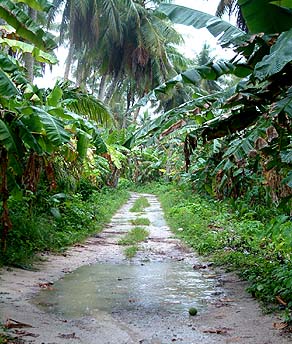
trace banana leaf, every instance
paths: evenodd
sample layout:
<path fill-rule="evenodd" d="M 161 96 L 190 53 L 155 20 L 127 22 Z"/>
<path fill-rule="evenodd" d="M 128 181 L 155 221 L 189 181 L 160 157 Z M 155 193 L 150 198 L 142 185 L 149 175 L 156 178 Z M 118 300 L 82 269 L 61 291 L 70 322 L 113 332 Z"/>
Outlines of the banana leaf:
<path fill-rule="evenodd" d="M 181 24 L 189 26 L 192 26 L 197 29 L 205 28 L 216 38 L 218 38 L 220 44 L 224 47 L 236 44 L 243 41 L 248 37 L 245 32 L 225 21 L 216 16 L 211 15 L 197 10 L 178 5 L 162 3 L 157 10 L 163 13 L 173 22 L 177 24 Z"/>
<path fill-rule="evenodd" d="M 57 47 L 57 45 L 52 35 L 46 32 L 38 25 L 23 11 L 22 11 L 18 5 L 9 0 L 4 0 L 0 2 L 0 18 L 4 19 L 8 24 L 15 28 L 17 34 L 21 37 L 33 44 L 40 49 L 45 51 L 52 50 Z"/>

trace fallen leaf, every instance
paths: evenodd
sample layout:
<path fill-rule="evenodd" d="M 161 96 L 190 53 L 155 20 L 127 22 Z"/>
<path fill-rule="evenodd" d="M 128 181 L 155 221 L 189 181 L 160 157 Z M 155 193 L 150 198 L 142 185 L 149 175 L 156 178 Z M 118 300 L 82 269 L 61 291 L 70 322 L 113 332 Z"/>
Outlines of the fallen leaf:
<path fill-rule="evenodd" d="M 9 318 L 5 321 L 4 327 L 8 329 L 13 328 L 21 328 L 28 327 L 32 328 L 33 326 L 29 324 L 23 323 L 19 321 Z"/>
<path fill-rule="evenodd" d="M 284 328 L 288 327 L 288 323 L 284 322 L 279 322 L 281 323 L 274 323 L 273 326 L 275 329 L 280 330 L 284 329 Z"/>
<path fill-rule="evenodd" d="M 218 329 L 209 329 L 203 330 L 204 333 L 219 334 L 227 334 L 228 332 L 229 331 L 233 329 L 227 328 L 220 328 Z"/>
<path fill-rule="evenodd" d="M 51 286 L 55 283 L 51 282 L 43 282 L 45 283 L 40 283 L 38 284 L 40 288 L 48 290 L 52 290 L 55 289 Z"/>
<path fill-rule="evenodd" d="M 60 338 L 69 339 L 79 339 L 81 338 L 77 337 L 75 332 L 68 334 L 63 334 L 59 333 L 58 337 Z"/>
<path fill-rule="evenodd" d="M 219 299 L 219 302 L 228 302 L 226 303 L 231 302 L 235 302 L 235 300 L 233 299 L 227 298 L 226 298 Z"/>
<path fill-rule="evenodd" d="M 13 331 L 19 336 L 25 337 L 23 336 L 28 336 L 36 338 L 40 336 L 41 335 L 29 332 L 22 330 L 17 330 Z"/>
<path fill-rule="evenodd" d="M 280 296 L 276 296 L 276 299 L 281 305 L 286 306 L 287 306 L 287 304 Z"/>

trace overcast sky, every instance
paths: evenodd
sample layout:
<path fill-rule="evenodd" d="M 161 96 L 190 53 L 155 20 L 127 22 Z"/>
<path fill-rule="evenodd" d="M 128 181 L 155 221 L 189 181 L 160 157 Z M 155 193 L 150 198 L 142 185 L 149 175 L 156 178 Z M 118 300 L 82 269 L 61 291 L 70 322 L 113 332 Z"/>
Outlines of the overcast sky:
<path fill-rule="evenodd" d="M 190 26 L 176 25 L 176 29 L 184 36 L 185 45 L 179 49 L 189 58 L 194 58 L 201 50 L 204 43 L 207 42 L 213 49 L 214 47 L 213 55 L 224 58 L 231 58 L 233 55 L 232 51 L 225 49 L 221 49 L 216 40 L 206 29 L 197 30 Z M 56 52 L 59 61 L 59 65 L 54 65 L 51 73 L 48 66 L 46 68 L 46 73 L 44 78 L 36 78 L 35 81 L 40 87 L 52 87 L 55 83 L 55 82 L 59 77 L 63 77 L 65 67 L 64 66 L 64 62 L 66 58 L 67 52 L 66 48 L 60 47 Z M 192 8 L 214 15 L 218 4 L 220 0 L 175 0 L 174 3 L 180 5 Z M 228 21 L 228 18 L 224 19 Z"/>
<path fill-rule="evenodd" d="M 214 48 L 213 55 L 223 58 L 232 58 L 233 54 L 232 50 L 228 49 L 223 49 L 217 44 L 217 40 L 211 35 L 207 29 L 202 29 L 198 30 L 192 27 L 188 26 L 180 25 L 176 25 L 177 30 L 184 36 L 185 44 L 183 51 L 188 58 L 194 58 L 198 52 L 200 52 L 204 43 L 207 42 L 210 46 Z M 216 10 L 219 0 L 175 0 L 174 2 L 178 5 L 185 6 L 191 8 L 214 15 L 215 15 Z M 224 20 L 229 21 L 228 15 Z"/>

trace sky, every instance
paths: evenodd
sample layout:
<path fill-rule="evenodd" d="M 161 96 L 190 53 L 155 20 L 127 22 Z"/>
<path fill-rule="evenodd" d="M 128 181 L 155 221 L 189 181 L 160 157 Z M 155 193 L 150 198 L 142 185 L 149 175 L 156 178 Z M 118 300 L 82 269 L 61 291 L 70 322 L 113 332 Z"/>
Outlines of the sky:
<path fill-rule="evenodd" d="M 234 54 L 231 49 L 223 49 L 217 44 L 217 40 L 211 35 L 207 29 L 202 29 L 198 30 L 192 27 L 183 25 L 176 25 L 176 29 L 183 35 L 185 43 L 184 47 L 182 48 L 185 55 L 190 58 L 194 58 L 201 50 L 205 42 L 206 42 L 214 49 L 213 54 L 218 57 L 230 59 Z M 216 11 L 219 0 L 174 0 L 175 4 L 191 8 L 214 15 Z M 229 21 L 228 15 L 222 19 Z"/>
<path fill-rule="evenodd" d="M 185 43 L 184 46 L 180 47 L 180 52 L 183 52 L 186 57 L 193 58 L 200 52 L 205 42 L 206 42 L 215 50 L 212 50 L 213 55 L 223 58 L 230 58 L 234 55 L 230 49 L 222 49 L 217 43 L 216 39 L 209 33 L 207 29 L 202 29 L 198 30 L 190 26 L 176 25 L 176 29 L 183 35 Z M 55 52 L 60 64 L 52 66 L 52 72 L 48 66 L 46 66 L 46 72 L 44 78 L 36 78 L 35 81 L 39 87 L 53 87 L 57 79 L 63 77 L 65 66 L 65 61 L 67 54 L 67 49 L 60 47 Z M 219 0 L 174 0 L 175 4 L 192 8 L 214 15 L 216 11 Z M 227 16 L 224 20 L 230 20 Z"/>

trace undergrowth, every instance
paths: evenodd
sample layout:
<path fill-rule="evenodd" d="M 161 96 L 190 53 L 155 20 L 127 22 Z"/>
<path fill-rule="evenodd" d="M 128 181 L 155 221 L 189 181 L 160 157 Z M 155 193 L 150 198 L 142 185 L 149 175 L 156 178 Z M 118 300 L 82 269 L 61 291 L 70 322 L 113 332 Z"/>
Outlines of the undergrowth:
<path fill-rule="evenodd" d="M 230 203 L 199 196 L 189 188 L 181 188 L 176 185 L 170 185 L 152 184 L 139 189 L 144 191 L 156 193 L 161 201 L 165 214 L 168 223 L 176 235 L 184 241 L 200 254 L 206 256 L 218 265 L 224 265 L 228 271 L 237 271 L 241 277 L 249 281 L 249 292 L 263 302 L 270 310 L 284 310 L 285 320 L 291 322 L 292 298 L 292 223 L 288 216 L 279 214 L 275 209 L 260 208 L 256 211 L 246 204 L 245 211 L 242 211 L 243 201 L 239 202 L 240 209 L 237 209 L 236 201 L 231 208 Z"/>
<path fill-rule="evenodd" d="M 0 254 L 0 265 L 13 265 L 28 268 L 34 257 L 36 252 L 47 251 L 61 251 L 70 245 L 83 240 L 92 234 L 100 232 L 104 226 L 123 203 L 128 199 L 129 195 L 127 191 L 116 189 L 114 193 L 112 189 L 105 188 L 99 191 L 95 190 L 85 197 L 80 193 L 71 195 L 61 194 L 57 194 L 52 196 L 42 197 L 42 202 L 38 204 L 34 204 L 33 211 L 31 205 L 31 200 L 24 201 L 23 199 L 20 201 L 12 199 L 10 202 L 10 214 L 14 228 L 9 232 L 6 251 Z"/>
<path fill-rule="evenodd" d="M 147 218 L 138 218 L 134 219 L 130 220 L 130 221 L 132 225 L 141 226 L 149 226 L 150 224 L 150 220 Z"/>
<path fill-rule="evenodd" d="M 131 246 L 124 249 L 124 253 L 126 257 L 126 258 L 130 259 L 134 257 L 137 253 L 139 249 L 139 247 L 135 245 L 136 246 Z"/>
<path fill-rule="evenodd" d="M 137 199 L 134 203 L 131 209 L 129 210 L 132 212 L 141 212 L 147 207 L 150 205 L 146 197 L 141 197 Z"/>
<path fill-rule="evenodd" d="M 135 227 L 129 231 L 123 238 L 118 241 L 118 244 L 121 245 L 132 245 L 141 242 L 145 240 L 149 234 L 149 232 L 145 229 L 141 227 Z"/>

